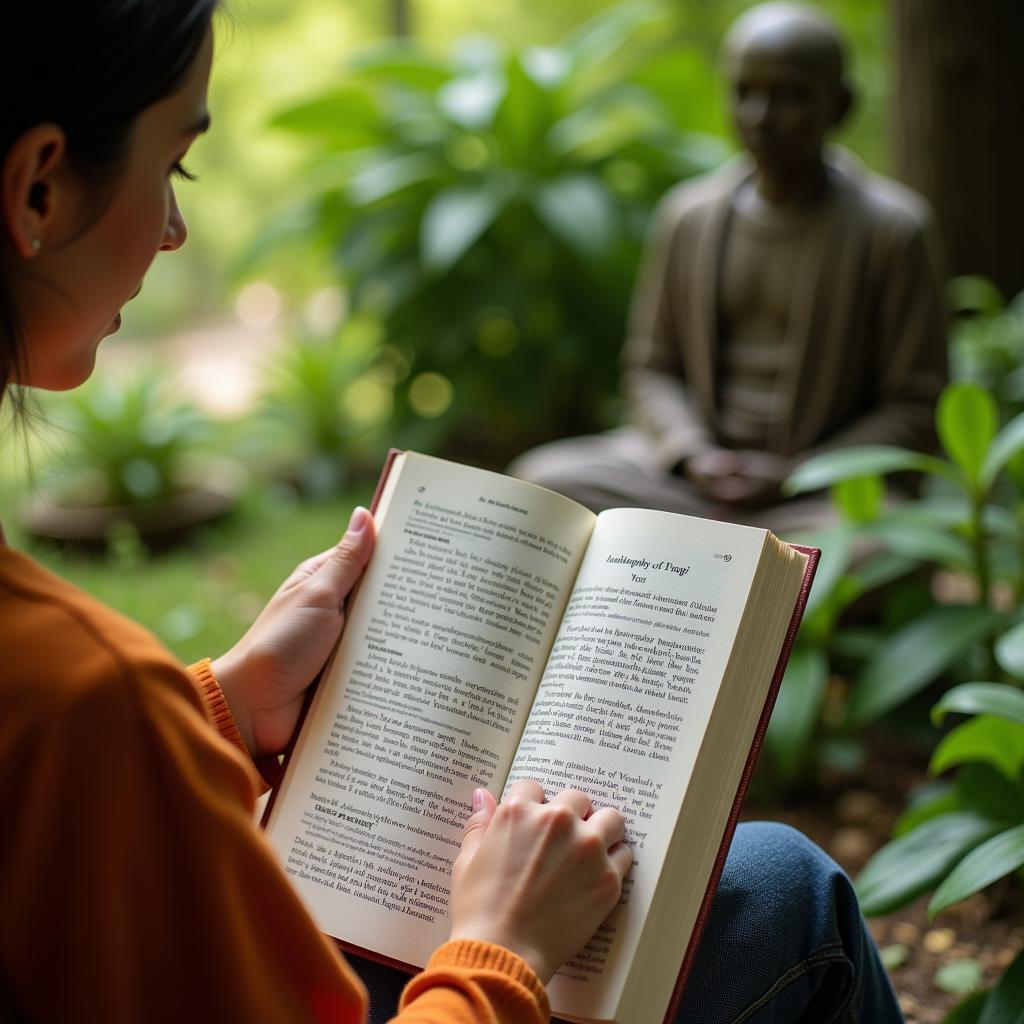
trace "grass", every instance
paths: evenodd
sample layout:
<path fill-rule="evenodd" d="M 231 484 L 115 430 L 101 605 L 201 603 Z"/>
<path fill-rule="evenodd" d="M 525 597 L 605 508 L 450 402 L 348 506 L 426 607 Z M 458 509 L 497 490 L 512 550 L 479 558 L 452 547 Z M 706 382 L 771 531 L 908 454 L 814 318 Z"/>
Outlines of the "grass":
<path fill-rule="evenodd" d="M 49 545 L 32 544 L 18 527 L 16 512 L 19 488 L 13 473 L 0 480 L 0 516 L 9 544 L 31 555 L 57 574 L 150 629 L 185 663 L 222 654 L 244 633 L 269 597 L 301 560 L 333 544 L 344 530 L 352 506 L 370 501 L 372 487 L 356 488 L 340 497 L 307 502 L 296 498 L 291 491 L 256 483 L 237 512 L 221 524 L 195 532 L 186 546 L 152 557 L 130 536 L 117 539 L 105 555 L 83 555 Z"/>

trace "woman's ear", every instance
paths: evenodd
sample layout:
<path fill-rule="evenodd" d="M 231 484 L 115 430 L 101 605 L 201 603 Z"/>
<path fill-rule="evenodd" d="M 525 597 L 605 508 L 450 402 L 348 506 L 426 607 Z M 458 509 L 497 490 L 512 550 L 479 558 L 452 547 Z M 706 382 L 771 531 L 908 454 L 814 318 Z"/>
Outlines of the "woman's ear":
<path fill-rule="evenodd" d="M 18 138 L 10 149 L 0 169 L 0 211 L 3 223 L 15 251 L 24 259 L 31 259 L 44 248 L 49 234 L 51 238 L 61 200 L 62 167 L 66 150 L 66 138 L 62 129 L 53 124 L 40 124 L 30 129 Z"/>

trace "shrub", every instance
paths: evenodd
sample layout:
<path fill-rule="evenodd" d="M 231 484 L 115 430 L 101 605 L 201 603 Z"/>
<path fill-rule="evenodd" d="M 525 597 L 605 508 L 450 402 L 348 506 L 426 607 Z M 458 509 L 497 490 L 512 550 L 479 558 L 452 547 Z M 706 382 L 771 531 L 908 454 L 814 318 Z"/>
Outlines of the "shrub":
<path fill-rule="evenodd" d="M 377 47 L 354 59 L 344 83 L 277 116 L 277 127 L 308 137 L 316 152 L 302 201 L 271 227 L 265 249 L 297 236 L 328 249 L 350 291 L 354 313 L 378 318 L 384 328 L 378 359 L 407 368 L 393 386 L 392 440 L 404 446 L 424 438 L 452 455 L 495 463 L 550 436 L 605 427 L 615 422 L 617 361 L 630 289 L 650 209 L 671 183 L 715 164 L 726 152 L 720 141 L 679 132 L 677 114 L 654 87 L 640 83 L 645 62 L 669 52 L 668 19 L 643 7 L 617 7 L 551 48 L 529 48 L 509 55 L 488 39 L 462 43 L 445 59 L 410 45 Z"/>

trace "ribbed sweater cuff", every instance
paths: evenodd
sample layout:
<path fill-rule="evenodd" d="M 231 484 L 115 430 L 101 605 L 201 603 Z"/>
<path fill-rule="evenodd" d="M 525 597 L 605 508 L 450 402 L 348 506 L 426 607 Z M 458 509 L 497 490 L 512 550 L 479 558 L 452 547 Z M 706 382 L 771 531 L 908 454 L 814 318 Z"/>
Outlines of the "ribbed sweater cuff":
<path fill-rule="evenodd" d="M 426 970 L 445 969 L 465 969 L 475 971 L 495 971 L 503 974 L 524 988 L 540 1009 L 543 1018 L 547 1019 L 550 1013 L 547 992 L 535 972 L 522 958 L 501 946 L 481 941 L 461 939 L 448 942 L 441 946 L 434 952 L 426 966 Z"/>
<path fill-rule="evenodd" d="M 211 659 L 207 658 L 189 666 L 189 671 L 200 690 L 210 719 L 220 735 L 236 746 L 250 759 L 251 754 L 240 732 L 224 695 L 213 671 Z"/>

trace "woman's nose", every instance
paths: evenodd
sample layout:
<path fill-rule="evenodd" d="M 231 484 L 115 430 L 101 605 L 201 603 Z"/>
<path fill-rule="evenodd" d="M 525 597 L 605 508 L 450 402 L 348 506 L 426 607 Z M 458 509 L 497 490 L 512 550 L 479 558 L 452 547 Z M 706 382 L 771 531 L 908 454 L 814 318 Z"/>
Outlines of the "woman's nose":
<path fill-rule="evenodd" d="M 161 247 L 161 251 L 174 251 L 180 248 L 186 241 L 188 232 L 186 224 L 172 189 L 169 215 L 164 237 Z"/>

